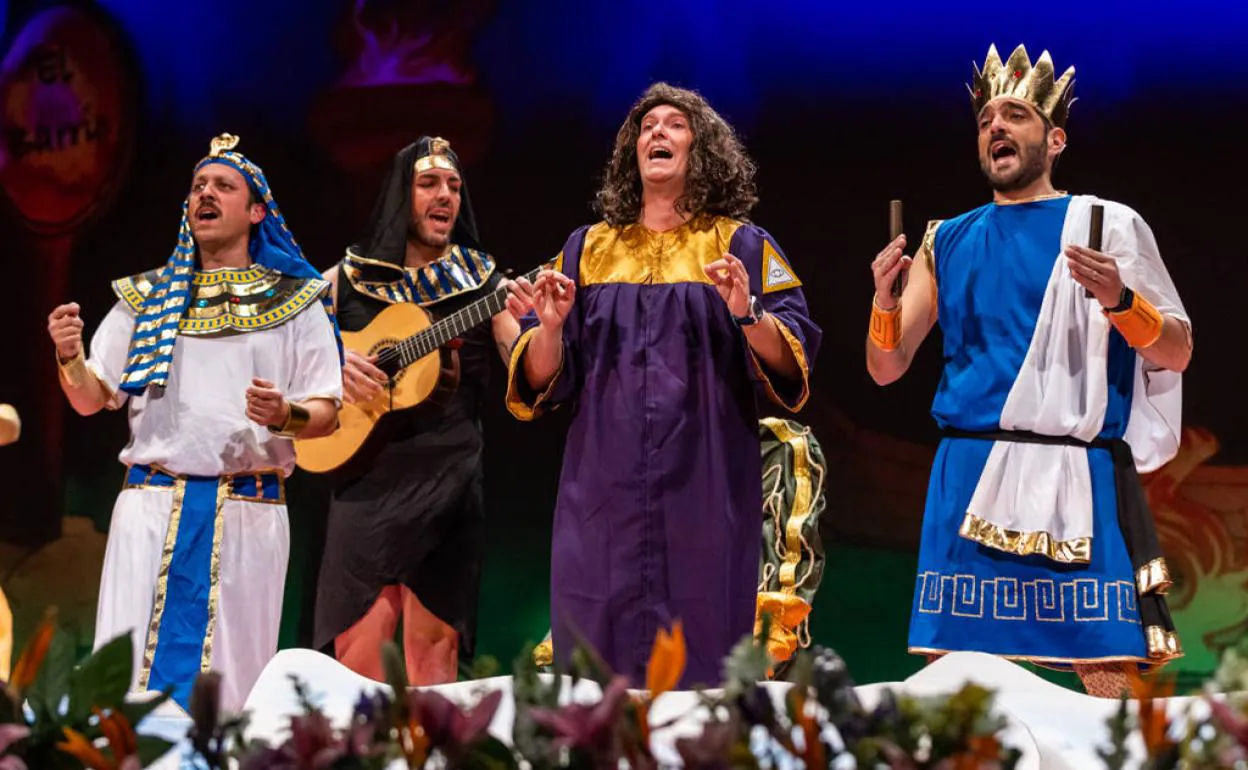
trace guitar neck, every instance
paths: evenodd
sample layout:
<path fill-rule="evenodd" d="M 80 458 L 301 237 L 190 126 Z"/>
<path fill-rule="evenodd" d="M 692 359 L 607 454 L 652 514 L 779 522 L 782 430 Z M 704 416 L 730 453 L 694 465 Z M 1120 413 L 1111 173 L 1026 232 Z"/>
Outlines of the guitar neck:
<path fill-rule="evenodd" d="M 505 308 L 508 290 L 501 286 L 487 296 L 436 322 L 426 329 L 402 341 L 396 346 L 401 352 L 401 368 L 409 365 L 471 329 L 490 320 Z M 544 266 L 534 269 L 523 277 L 532 283 Z"/>

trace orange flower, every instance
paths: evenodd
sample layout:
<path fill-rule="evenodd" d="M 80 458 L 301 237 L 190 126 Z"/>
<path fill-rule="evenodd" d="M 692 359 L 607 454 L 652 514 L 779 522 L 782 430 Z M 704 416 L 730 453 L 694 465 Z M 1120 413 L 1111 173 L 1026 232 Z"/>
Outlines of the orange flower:
<path fill-rule="evenodd" d="M 807 703 L 806 695 L 795 688 L 792 692 L 796 694 L 792 703 L 795 722 L 802 732 L 804 747 L 802 753 L 802 758 L 807 768 L 821 768 L 827 766 L 826 749 L 820 737 L 821 728 L 815 717 L 811 715 L 806 707 Z"/>
<path fill-rule="evenodd" d="M 953 770 L 978 770 L 987 764 L 998 761 L 1000 757 L 1000 744 L 994 736 L 976 736 L 970 738 L 967 751 L 962 752 L 953 757 Z"/>
<path fill-rule="evenodd" d="M 1145 679 L 1132 672 L 1130 678 L 1132 695 L 1139 700 L 1139 709 L 1138 716 L 1141 733 L 1150 758 L 1158 757 L 1172 745 L 1168 735 L 1170 725 L 1166 712 L 1166 705 L 1158 700 L 1173 696 L 1175 688 L 1175 679 L 1170 676 L 1155 676 Z"/>
<path fill-rule="evenodd" d="M 27 644 L 13 669 L 9 685 L 20 693 L 34 682 L 50 647 L 55 631 L 55 624 L 57 613 L 55 608 L 49 608 Z"/>
<path fill-rule="evenodd" d="M 424 729 L 416 719 L 412 718 L 408 720 L 407 724 L 399 728 L 400 745 L 409 768 L 414 769 L 423 767 L 427 758 L 430 741 Z"/>
<path fill-rule="evenodd" d="M 93 708 L 94 713 L 99 717 L 101 729 L 117 762 L 137 754 L 138 749 L 137 740 L 137 735 L 124 714 L 117 710 L 112 710 L 106 715 L 97 708 Z"/>
<path fill-rule="evenodd" d="M 647 686 L 652 700 L 662 694 L 675 688 L 684 672 L 687 660 L 687 650 L 681 622 L 677 620 L 673 625 L 671 633 L 661 627 L 656 635 L 647 668 Z"/>
<path fill-rule="evenodd" d="M 67 740 L 56 745 L 59 750 L 76 758 L 89 770 L 117 770 L 117 764 L 111 761 L 82 734 L 68 727 L 62 728 Z"/>
<path fill-rule="evenodd" d="M 88 770 L 122 770 L 138 766 L 137 755 L 137 736 L 127 718 L 119 711 L 111 711 L 106 714 L 96 707 L 92 709 L 100 721 L 100 728 L 106 740 L 113 758 L 109 758 L 82 734 L 68 727 L 62 728 L 67 740 L 57 744 L 57 748 L 81 761 Z"/>

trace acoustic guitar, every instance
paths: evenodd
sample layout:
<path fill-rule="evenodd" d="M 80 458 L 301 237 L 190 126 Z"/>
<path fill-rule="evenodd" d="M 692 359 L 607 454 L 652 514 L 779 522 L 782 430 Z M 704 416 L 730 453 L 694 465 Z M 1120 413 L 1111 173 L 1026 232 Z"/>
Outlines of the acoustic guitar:
<path fill-rule="evenodd" d="M 342 404 L 337 431 L 327 437 L 294 440 L 297 466 L 309 472 L 353 474 L 369 463 L 387 442 L 398 413 L 415 409 L 434 409 L 442 407 L 458 385 L 458 357 L 446 344 L 471 329 L 490 320 L 505 308 L 508 290 L 501 286 L 489 295 L 444 318 L 434 320 L 426 310 L 414 303 L 396 303 L 384 309 L 362 331 L 341 333 L 344 347 L 365 356 L 377 356 L 375 363 L 389 378 L 379 395 L 367 402 Z M 544 265 L 523 276 L 530 281 L 534 281 Z"/>

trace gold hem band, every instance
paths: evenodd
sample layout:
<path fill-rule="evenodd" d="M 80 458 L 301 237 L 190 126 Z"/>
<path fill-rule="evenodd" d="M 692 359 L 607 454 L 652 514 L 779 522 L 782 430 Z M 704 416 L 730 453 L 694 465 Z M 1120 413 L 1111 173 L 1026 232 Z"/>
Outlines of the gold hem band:
<path fill-rule="evenodd" d="M 1021 556 L 1038 554 L 1060 563 L 1088 564 L 1090 560 L 1092 537 L 1083 537 L 1062 541 L 1043 531 L 1026 532 L 1007 529 L 968 512 L 965 516 L 959 531 L 960 536 L 990 548 Z"/>

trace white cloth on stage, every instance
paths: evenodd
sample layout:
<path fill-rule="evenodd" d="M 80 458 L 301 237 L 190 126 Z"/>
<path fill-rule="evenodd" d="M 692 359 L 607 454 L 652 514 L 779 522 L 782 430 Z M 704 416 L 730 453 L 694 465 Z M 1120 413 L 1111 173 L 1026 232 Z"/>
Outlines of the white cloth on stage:
<path fill-rule="evenodd" d="M 216 476 L 267 471 L 287 477 L 295 465 L 292 442 L 247 419 L 244 395 L 254 376 L 272 381 L 293 402 L 318 397 L 341 401 L 342 393 L 340 362 L 331 323 L 321 303 L 312 303 L 280 326 L 230 336 L 210 337 L 178 336 L 167 387 L 128 399 L 131 439 L 119 458 L 127 465 L 152 465 L 178 475 Z M 276 651 L 289 546 L 289 524 L 285 504 L 225 499 L 221 505 L 220 593 L 210 667 L 223 674 L 222 706 L 238 709 L 266 663 Z M 95 648 L 120 635 L 131 632 L 135 651 L 135 684 L 140 674 L 173 503 L 173 489 L 123 489 L 115 504 L 104 561 L 95 633 Z M 117 389 L 124 367 L 135 317 L 127 305 L 118 301 L 93 335 L 88 365 L 115 395 L 111 407 L 121 408 L 127 395 Z"/>

